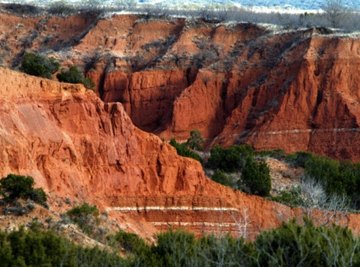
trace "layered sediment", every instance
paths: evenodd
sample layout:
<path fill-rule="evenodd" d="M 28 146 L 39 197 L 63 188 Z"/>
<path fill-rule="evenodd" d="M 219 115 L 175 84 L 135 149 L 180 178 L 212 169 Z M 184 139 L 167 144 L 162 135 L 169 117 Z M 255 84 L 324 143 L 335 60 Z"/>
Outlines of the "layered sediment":
<path fill-rule="evenodd" d="M 175 149 L 155 135 L 143 131 L 134 126 L 121 103 L 106 103 L 99 99 L 94 92 L 87 90 L 81 85 L 66 84 L 30 76 L 0 67 L 0 92 L 2 96 L 0 100 L 0 177 L 13 173 L 33 176 L 37 186 L 43 187 L 48 195 L 51 209 L 62 211 L 68 209 L 68 198 L 73 203 L 89 202 L 96 205 L 125 227 L 136 228 L 139 234 L 147 234 L 172 227 L 180 227 L 192 230 L 198 234 L 213 232 L 226 232 L 252 238 L 261 230 L 273 228 L 294 217 L 301 220 L 304 211 L 287 207 L 258 197 L 245 194 L 220 185 L 207 178 L 200 164 L 196 161 L 178 156 Z M 356 232 L 360 229 L 358 215 L 340 214 L 336 218 L 339 222 L 348 225 Z M 323 212 L 314 211 L 312 216 L 319 222 L 325 221 L 330 217 Z"/>
<path fill-rule="evenodd" d="M 167 140 L 173 137 L 184 141 L 192 129 L 198 129 L 211 145 L 217 144 L 228 145 L 247 142 L 257 149 L 283 149 L 288 152 L 304 150 L 340 159 L 360 160 L 359 142 L 360 138 L 359 81 L 358 72 L 360 43 L 358 38 L 325 33 L 319 29 L 308 29 L 278 32 L 262 26 L 244 23 L 236 24 L 220 24 L 180 18 L 151 18 L 139 15 L 117 15 L 102 17 L 86 14 L 67 17 L 46 16 L 27 18 L 1 12 L 0 37 L 3 66 L 18 67 L 25 50 L 38 51 L 57 58 L 66 66 L 73 64 L 81 66 L 96 84 L 95 91 L 105 103 L 120 102 L 136 126 L 146 131 L 154 133 Z"/>

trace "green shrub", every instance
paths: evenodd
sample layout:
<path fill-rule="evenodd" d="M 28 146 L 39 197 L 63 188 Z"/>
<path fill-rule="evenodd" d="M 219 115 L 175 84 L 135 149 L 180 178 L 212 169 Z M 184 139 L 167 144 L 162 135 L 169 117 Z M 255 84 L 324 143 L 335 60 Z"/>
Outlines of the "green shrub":
<path fill-rule="evenodd" d="M 13 174 L 9 174 L 8 176 L 0 180 L 0 191 L 5 201 L 13 201 L 20 198 L 25 199 L 30 199 L 39 204 L 47 207 L 47 197 L 43 189 L 39 188 L 33 188 L 34 184 L 34 179 L 29 176 L 22 176 Z"/>
<path fill-rule="evenodd" d="M 209 168 L 216 170 L 212 179 L 218 182 L 231 187 L 245 191 L 249 193 L 263 196 L 267 196 L 271 189 L 271 181 L 269 168 L 265 162 L 257 162 L 254 157 L 254 151 L 249 145 L 240 145 L 238 146 L 234 146 L 227 148 L 223 148 L 219 146 L 212 148 L 210 152 L 211 154 L 206 165 Z M 234 172 L 241 172 L 242 174 L 241 178 L 236 184 L 227 173 Z"/>
<path fill-rule="evenodd" d="M 189 148 L 196 150 L 200 150 L 199 151 L 203 150 L 204 142 L 204 140 L 201 135 L 200 131 L 196 130 L 192 130 L 190 133 L 190 136 L 187 141 L 186 144 Z"/>
<path fill-rule="evenodd" d="M 314 156 L 306 162 L 305 167 L 306 174 L 310 177 L 312 177 L 319 181 L 324 183 L 326 192 L 330 194 L 336 193 L 342 195 L 346 192 L 342 181 L 338 180 L 340 174 L 339 170 L 340 164 L 338 161 L 331 159 L 323 157 L 318 156 Z"/>
<path fill-rule="evenodd" d="M 25 53 L 24 57 L 23 58 L 22 64 L 20 69 L 24 72 L 31 75 L 42 77 L 50 79 L 52 74 L 53 74 L 58 70 L 60 65 L 59 64 L 54 58 L 49 58 L 42 56 L 38 54 L 30 53 Z"/>
<path fill-rule="evenodd" d="M 354 209 L 360 209 L 360 163 L 342 162 L 322 156 L 315 155 L 305 152 L 298 152 L 286 157 L 287 161 L 296 166 L 305 168 L 305 175 L 320 183 L 324 188 L 328 197 L 331 198 L 334 196 L 343 196 L 349 199 L 351 203 L 350 207 Z"/>
<path fill-rule="evenodd" d="M 9 233 L 0 232 L 0 258 L 1 266 L 73 266 L 125 266 L 125 261 L 116 255 L 99 249 L 100 248 L 83 248 L 78 246 L 64 238 L 61 237 L 51 231 L 43 231 L 39 230 L 35 231 L 31 230 L 25 230 L 22 227 L 20 230 Z"/>
<path fill-rule="evenodd" d="M 358 237 L 354 237 L 349 229 L 336 226 L 324 227 L 326 226 L 317 227 L 310 221 L 305 218 L 304 225 L 299 225 L 294 221 L 287 223 L 276 229 L 262 233 L 253 241 L 246 242 L 241 238 L 236 239 L 229 236 L 204 236 L 198 239 L 192 234 L 182 231 L 171 231 L 159 234 L 156 243 L 146 247 L 146 243 L 134 235 L 121 232 L 117 235 L 119 243 L 124 244 L 134 254 L 124 260 L 117 255 L 97 248 L 83 248 L 58 235 L 51 231 L 36 230 L 20 228 L 20 230 L 10 233 L 0 232 L 0 258 L 1 266 L 104 266 L 187 266 L 191 267 L 203 266 L 207 267 L 214 266 L 255 266 L 274 267 L 297 266 L 301 267 L 314 266 L 360 266 L 360 241 Z"/>
<path fill-rule="evenodd" d="M 176 230 L 178 231 L 171 231 L 159 234 L 157 237 L 157 246 L 153 247 L 152 252 L 156 255 L 159 262 L 159 266 L 193 266 L 192 261 L 194 261 L 196 256 L 196 240 L 193 234 L 182 231 Z"/>
<path fill-rule="evenodd" d="M 141 254 L 148 249 L 148 247 L 144 240 L 142 239 L 137 235 L 133 233 L 129 233 L 122 230 L 121 230 L 113 236 L 110 238 L 113 239 L 113 244 L 115 240 L 115 246 L 119 246 L 122 248 L 128 253 L 140 255 Z"/>
<path fill-rule="evenodd" d="M 35 188 L 37 189 L 33 189 L 29 196 L 30 199 L 37 203 L 38 203 L 43 206 L 47 207 L 47 198 L 46 194 L 43 190 L 42 188 Z"/>
<path fill-rule="evenodd" d="M 255 266 L 255 252 L 253 244 L 245 242 L 242 238 L 235 239 L 228 235 L 222 236 L 217 236 L 212 235 L 206 236 L 198 240 L 197 244 L 198 266 Z"/>
<path fill-rule="evenodd" d="M 185 157 L 186 157 L 192 158 L 202 163 L 202 160 L 200 156 L 196 153 L 190 149 L 188 148 L 186 144 L 183 144 L 177 143 L 175 139 L 171 139 L 170 141 L 170 145 L 172 145 L 176 150 L 178 155 Z"/>
<path fill-rule="evenodd" d="M 284 266 L 300 266 L 304 267 L 311 266 L 358 266 L 360 263 L 360 253 L 359 240 L 354 238 L 350 230 L 338 226 L 324 227 L 315 227 L 309 220 L 305 220 L 304 226 L 300 226 L 293 221 L 283 225 L 279 228 L 268 232 L 264 232 L 259 235 L 255 242 L 255 246 L 258 254 L 258 265 L 266 267 L 269 266 L 279 267 Z"/>
<path fill-rule="evenodd" d="M 301 188 L 299 187 L 293 187 L 288 191 L 281 191 L 277 196 L 271 197 L 271 200 L 279 202 L 283 204 L 291 207 L 295 207 L 304 206 L 305 204 L 303 199 L 301 195 Z"/>
<path fill-rule="evenodd" d="M 311 153 L 307 152 L 296 152 L 298 153 L 291 154 L 286 156 L 286 160 L 295 167 L 300 167 L 305 168 L 306 163 L 307 161 L 312 159 L 313 155 Z"/>
<path fill-rule="evenodd" d="M 343 186 L 344 189 L 348 198 L 350 199 L 351 203 L 351 207 L 358 210 L 360 209 L 360 163 L 353 164 L 353 163 L 346 162 L 342 162 L 339 168 L 340 177 L 339 177 L 344 185 Z"/>
<path fill-rule="evenodd" d="M 138 257 L 134 257 L 130 265 L 131 266 L 182 266 L 186 267 L 201 266 L 256 266 L 254 246 L 250 243 L 246 243 L 242 238 L 234 239 L 228 235 L 219 237 L 212 235 L 208 236 L 204 236 L 198 239 L 193 236 L 195 235 L 179 230 L 159 234 L 157 238 L 157 243 L 151 246 L 150 250 Z"/>
<path fill-rule="evenodd" d="M 253 194 L 263 196 L 268 196 L 270 192 L 271 188 L 271 182 L 270 171 L 266 163 L 262 161 L 258 162 L 254 158 L 249 158 L 247 161 L 245 166 L 242 172 L 241 182 L 239 184 L 239 188 L 241 188 L 243 183 L 247 192 Z"/>
<path fill-rule="evenodd" d="M 215 171 L 211 178 L 214 181 L 223 185 L 231 187 L 235 187 L 235 184 L 231 176 L 220 170 L 215 170 Z"/>
<path fill-rule="evenodd" d="M 83 73 L 75 66 L 71 66 L 68 70 L 62 70 L 59 74 L 58 72 L 57 77 L 60 82 L 75 83 L 82 83 L 86 88 L 91 89 L 95 86 L 94 85 L 93 81 L 88 78 L 84 77 Z"/>
<path fill-rule="evenodd" d="M 87 203 L 83 203 L 82 205 L 74 207 L 66 213 L 71 217 L 75 218 L 85 216 L 98 216 L 99 212 L 96 206 L 92 206 Z"/>
<path fill-rule="evenodd" d="M 93 234 L 99 221 L 98 219 L 99 211 L 96 206 L 92 206 L 87 203 L 83 203 L 82 205 L 78 206 L 75 207 L 68 211 L 67 211 L 66 215 L 83 230 L 83 232 L 90 235 Z"/>
<path fill-rule="evenodd" d="M 358 200 L 359 200 L 360 180 L 360 165 L 345 162 L 341 162 L 331 159 L 325 157 L 317 156 L 313 156 L 307 160 L 305 166 L 305 172 L 308 176 L 313 178 L 315 181 L 319 182 L 323 185 L 326 192 L 329 197 L 333 195 L 341 196 L 345 196 L 349 198 L 352 203 L 352 208 L 358 209 L 360 208 Z"/>
<path fill-rule="evenodd" d="M 13 174 L 10 174 L 6 177 L 1 179 L 0 181 L 0 185 L 2 193 L 2 194 L 5 199 L 14 200 L 18 198 L 27 198 L 32 191 L 33 190 L 34 182 L 33 178 L 29 176 L 21 176 Z"/>
<path fill-rule="evenodd" d="M 272 150 L 269 150 L 256 152 L 256 155 L 262 156 L 262 157 L 266 156 L 281 160 L 286 158 L 286 154 L 284 150 L 280 149 L 276 149 Z"/>
<path fill-rule="evenodd" d="M 315 227 L 310 220 L 305 219 L 304 225 L 299 225 L 294 221 L 287 223 L 276 229 L 266 232 L 261 233 L 254 242 L 246 242 L 241 238 L 235 239 L 229 236 L 206 236 L 196 239 L 194 235 L 181 231 L 169 231 L 158 235 L 157 243 L 152 245 L 146 253 L 130 258 L 130 266 L 226 266 L 274 266 L 298 266 L 302 267 L 313 266 L 358 266 L 360 263 L 360 246 L 359 239 L 353 236 L 350 230 L 338 226 L 324 227 Z"/>
<path fill-rule="evenodd" d="M 210 153 L 211 153 L 210 157 L 207 163 L 207 167 L 213 169 L 218 169 L 222 170 L 226 172 L 230 172 L 241 171 L 245 164 L 247 158 L 253 156 L 253 151 L 251 147 L 247 145 L 242 145 L 240 146 L 234 146 L 227 148 L 223 148 L 219 146 L 215 146 L 215 147 L 211 149 Z"/>

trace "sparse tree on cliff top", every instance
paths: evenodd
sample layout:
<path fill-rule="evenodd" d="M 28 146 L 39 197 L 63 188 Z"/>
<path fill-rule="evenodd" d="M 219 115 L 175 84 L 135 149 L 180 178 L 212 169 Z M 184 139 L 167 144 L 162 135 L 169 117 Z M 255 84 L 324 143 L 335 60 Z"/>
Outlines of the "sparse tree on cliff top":
<path fill-rule="evenodd" d="M 344 5 L 342 0 L 327 0 L 325 4 L 321 7 L 325 13 L 327 19 L 330 23 L 332 27 L 336 28 L 340 27 L 341 23 L 344 18 L 346 18 L 346 14 L 349 12 L 348 8 Z"/>

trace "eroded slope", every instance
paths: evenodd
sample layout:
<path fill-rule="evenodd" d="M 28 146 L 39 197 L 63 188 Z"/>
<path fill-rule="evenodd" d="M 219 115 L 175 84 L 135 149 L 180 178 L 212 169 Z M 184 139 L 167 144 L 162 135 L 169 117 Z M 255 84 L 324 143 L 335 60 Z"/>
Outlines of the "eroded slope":
<path fill-rule="evenodd" d="M 248 143 L 259 149 L 281 148 L 289 152 L 305 150 L 342 159 L 360 160 L 359 139 L 359 77 L 357 73 L 359 62 L 359 39 L 332 35 L 322 35 L 321 30 L 311 29 L 294 31 L 274 32 L 259 26 L 248 24 L 218 24 L 182 19 L 157 19 L 133 15 L 118 15 L 103 17 L 86 14 L 64 18 L 47 16 L 27 18 L 1 13 L 1 51 L 3 65 L 15 67 L 19 66 L 22 56 L 27 49 L 37 51 L 57 57 L 64 66 L 75 64 L 81 66 L 96 83 L 96 91 L 105 102 L 120 102 L 136 126 L 159 135 L 166 139 L 173 137 L 183 140 L 187 138 L 190 130 L 198 128 L 210 143 L 228 145 L 236 143 Z"/>
<path fill-rule="evenodd" d="M 252 237 L 262 230 L 278 226 L 281 222 L 293 217 L 301 218 L 304 213 L 299 209 L 294 209 L 254 196 L 250 196 L 215 183 L 206 177 L 200 164 L 196 161 L 178 156 L 176 150 L 156 136 L 142 131 L 134 126 L 120 103 L 104 103 L 91 91 L 87 91 L 80 85 L 63 84 L 0 68 L 0 92 L 2 96 L 0 103 L 0 177 L 13 173 L 33 176 L 38 186 L 42 186 L 49 195 L 51 208 L 60 211 L 69 208 L 67 197 L 74 203 L 89 202 L 97 205 L 115 219 L 125 228 L 134 229 L 142 235 L 170 227 L 184 227 L 198 233 L 209 232 L 231 232 L 236 235 Z M 360 228 L 357 215 L 340 215 L 336 217 L 340 222 L 348 225 L 357 232 Z M 329 218 L 323 213 L 315 212 L 311 215 L 320 222 Z"/>

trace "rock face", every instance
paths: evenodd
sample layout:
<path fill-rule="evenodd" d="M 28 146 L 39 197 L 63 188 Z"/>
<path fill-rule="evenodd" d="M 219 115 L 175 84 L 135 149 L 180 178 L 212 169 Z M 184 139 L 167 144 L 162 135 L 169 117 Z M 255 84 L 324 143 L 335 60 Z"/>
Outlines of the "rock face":
<path fill-rule="evenodd" d="M 283 142 L 283 148 L 290 152 L 302 150 L 308 150 L 338 158 L 358 160 L 360 151 L 357 146 L 360 135 L 360 111 L 358 103 L 360 94 L 359 85 L 360 80 L 351 74 L 359 67 L 359 55 L 355 51 L 360 44 L 360 40 L 316 37 L 305 41 L 306 49 L 304 54 L 301 45 L 292 48 L 279 64 L 277 70 L 271 71 L 263 84 L 257 87 L 250 87 L 240 106 L 236 107 L 228 118 L 222 133 L 218 137 L 218 142 L 226 144 L 238 141 L 249 143 L 259 149 L 273 149 Z M 244 108 L 248 114 L 244 116 Z M 238 128 L 235 134 L 233 128 Z M 279 70 L 284 70 L 282 74 Z"/>
<path fill-rule="evenodd" d="M 211 144 L 230 145 L 236 143 L 249 143 L 257 149 L 283 149 L 289 152 L 305 150 L 341 159 L 360 160 L 360 110 L 359 100 L 360 96 L 358 71 L 360 42 L 358 38 L 330 34 L 326 36 L 316 29 L 277 32 L 252 24 L 217 24 L 181 19 L 150 19 L 145 16 L 121 15 L 95 18 L 86 14 L 66 18 L 51 16 L 26 18 L 0 13 L 0 31 L 2 65 L 17 67 L 25 50 L 41 51 L 60 59 L 64 66 L 74 64 L 81 66 L 96 83 L 96 91 L 105 102 L 121 102 L 126 112 L 137 127 L 157 134 L 165 140 L 174 137 L 184 141 L 191 130 L 198 129 Z"/>
<path fill-rule="evenodd" d="M 173 148 L 154 135 L 144 132 L 133 125 L 121 103 L 104 103 L 91 91 L 87 91 L 80 85 L 63 84 L 53 81 L 32 77 L 0 67 L 0 163 L 0 177 L 13 173 L 34 176 L 37 186 L 43 187 L 49 195 L 51 208 L 60 211 L 70 208 L 64 204 L 69 197 L 73 203 L 86 201 L 97 205 L 120 223 L 131 229 L 133 223 L 139 234 L 145 235 L 152 231 L 162 230 L 170 227 L 184 227 L 197 233 L 212 232 L 229 232 L 251 238 L 261 230 L 275 227 L 292 217 L 301 218 L 303 212 L 253 196 L 249 196 L 214 183 L 206 177 L 200 164 L 196 161 L 178 156 Z M 339 216 L 340 223 L 346 223 L 357 232 L 360 228 L 358 215 Z M 327 218 L 323 213 L 314 213 L 314 217 L 319 221 Z"/>
<path fill-rule="evenodd" d="M 166 144 L 155 136 L 135 128 L 120 103 L 104 103 L 91 92 L 85 92 L 84 88 L 79 85 L 62 85 L 56 82 L 26 76 L 22 74 L 2 69 L 0 77 L 2 86 L 1 91 L 3 97 L 1 109 L 2 149 L 1 162 L 3 163 L 2 174 L 24 170 L 31 175 L 42 174 L 38 183 L 51 191 L 61 187 L 64 195 L 73 195 L 77 198 L 82 199 L 95 192 L 107 199 L 112 194 L 108 189 L 113 188 L 117 195 L 124 193 L 136 196 L 140 191 L 144 196 L 155 192 L 166 194 L 180 194 L 184 191 L 193 191 L 200 190 L 202 184 L 207 182 L 200 165 L 178 156 L 172 147 Z M 116 174 L 117 179 L 104 179 Z M 194 178 L 183 179 L 184 175 Z M 80 177 L 88 177 L 82 181 Z M 56 181 L 51 177 L 57 177 Z"/>

